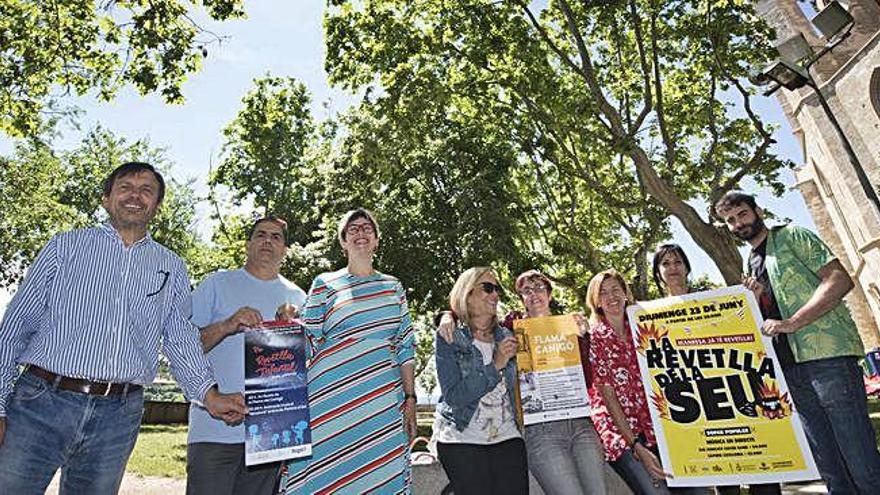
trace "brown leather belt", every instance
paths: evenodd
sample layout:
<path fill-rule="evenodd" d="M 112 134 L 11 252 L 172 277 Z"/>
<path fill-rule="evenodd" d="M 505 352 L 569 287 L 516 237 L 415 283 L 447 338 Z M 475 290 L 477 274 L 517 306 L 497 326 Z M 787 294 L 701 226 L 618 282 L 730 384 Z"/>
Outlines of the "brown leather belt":
<path fill-rule="evenodd" d="M 33 365 L 27 365 L 26 372 L 30 373 L 44 380 L 58 389 L 76 392 L 90 395 L 109 396 L 126 395 L 140 390 L 142 386 L 129 383 L 113 383 L 99 382 L 62 376 Z"/>

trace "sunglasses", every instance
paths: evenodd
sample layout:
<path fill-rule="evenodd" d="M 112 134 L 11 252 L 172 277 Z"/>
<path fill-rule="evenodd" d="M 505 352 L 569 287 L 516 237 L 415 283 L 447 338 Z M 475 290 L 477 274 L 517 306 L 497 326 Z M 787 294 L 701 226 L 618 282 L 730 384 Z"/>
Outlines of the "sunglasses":
<path fill-rule="evenodd" d="M 498 294 L 499 296 L 503 295 L 504 290 L 500 285 L 494 284 L 490 282 L 483 282 L 479 284 L 481 288 L 486 294 L 490 294 L 494 292 Z"/>

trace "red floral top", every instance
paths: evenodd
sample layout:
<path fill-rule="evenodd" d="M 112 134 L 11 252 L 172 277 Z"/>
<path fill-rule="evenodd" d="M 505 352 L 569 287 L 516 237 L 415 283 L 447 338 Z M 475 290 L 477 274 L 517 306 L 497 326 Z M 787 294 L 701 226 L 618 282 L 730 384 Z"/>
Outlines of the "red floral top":
<path fill-rule="evenodd" d="M 610 385 L 613 389 L 632 430 L 636 435 L 643 433 L 648 447 L 655 445 L 655 438 L 647 402 L 641 380 L 635 348 L 631 339 L 620 339 L 607 321 L 603 319 L 590 328 L 590 359 L 592 366 L 592 384 L 589 390 L 592 409 L 591 417 L 604 447 L 606 460 L 615 461 L 628 449 L 628 445 L 615 424 L 611 415 L 607 409 L 599 388 L 602 385 Z"/>

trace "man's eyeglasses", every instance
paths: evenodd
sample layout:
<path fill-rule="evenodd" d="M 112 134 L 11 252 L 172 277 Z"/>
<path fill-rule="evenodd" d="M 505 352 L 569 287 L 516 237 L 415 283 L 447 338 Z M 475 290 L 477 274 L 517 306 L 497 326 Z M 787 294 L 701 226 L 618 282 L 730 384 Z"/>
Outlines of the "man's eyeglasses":
<path fill-rule="evenodd" d="M 368 235 L 374 234 L 375 230 L 371 223 L 364 223 L 362 224 L 350 224 L 346 226 L 345 231 L 347 235 L 355 235 L 361 233 Z"/>
<path fill-rule="evenodd" d="M 519 292 L 520 296 L 524 297 L 531 296 L 535 294 L 542 294 L 546 292 L 546 287 L 538 285 L 540 286 L 527 286 L 522 288 Z"/>
<path fill-rule="evenodd" d="M 499 296 L 503 295 L 503 289 L 500 285 L 494 284 L 490 282 L 483 282 L 479 284 L 481 288 L 486 294 L 490 294 L 494 292 L 498 294 Z"/>

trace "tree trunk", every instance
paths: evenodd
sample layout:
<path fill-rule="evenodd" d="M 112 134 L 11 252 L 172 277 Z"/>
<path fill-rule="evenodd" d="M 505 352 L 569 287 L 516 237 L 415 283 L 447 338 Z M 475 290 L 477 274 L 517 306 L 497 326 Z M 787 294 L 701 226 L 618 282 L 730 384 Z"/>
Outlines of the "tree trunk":
<path fill-rule="evenodd" d="M 647 255 L 647 251 L 646 246 L 640 242 L 638 247 L 635 251 L 633 257 L 635 268 L 635 277 L 633 281 L 631 289 L 636 300 L 648 300 L 648 280 L 646 259 Z"/>
<path fill-rule="evenodd" d="M 673 215 L 680 220 L 694 241 L 702 248 L 718 267 L 725 281 L 729 285 L 741 283 L 743 265 L 741 256 L 729 236 L 701 218 L 695 209 L 680 199 L 672 189 L 654 170 L 647 155 L 643 149 L 633 143 L 629 154 L 642 177 L 647 191 L 653 196 Z"/>

